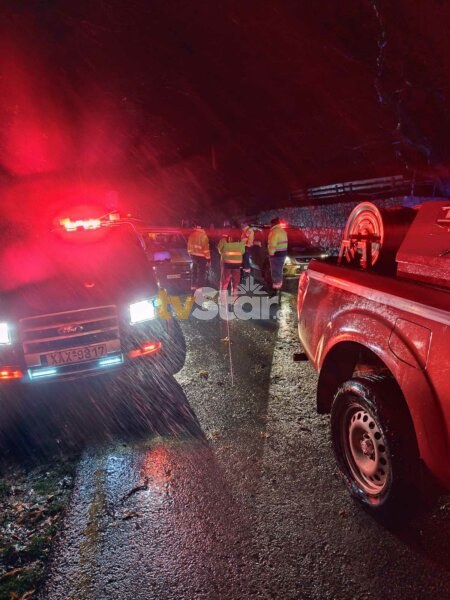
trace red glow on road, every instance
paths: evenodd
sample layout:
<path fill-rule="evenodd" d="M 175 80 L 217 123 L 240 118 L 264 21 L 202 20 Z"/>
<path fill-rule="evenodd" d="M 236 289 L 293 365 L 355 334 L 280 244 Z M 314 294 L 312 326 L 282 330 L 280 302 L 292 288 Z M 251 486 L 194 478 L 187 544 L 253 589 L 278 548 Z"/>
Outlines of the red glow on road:
<path fill-rule="evenodd" d="M 163 445 L 159 445 L 149 450 L 145 457 L 143 468 L 143 474 L 150 479 L 151 487 L 159 488 L 163 488 L 166 483 L 171 480 L 171 453 L 169 449 Z"/>

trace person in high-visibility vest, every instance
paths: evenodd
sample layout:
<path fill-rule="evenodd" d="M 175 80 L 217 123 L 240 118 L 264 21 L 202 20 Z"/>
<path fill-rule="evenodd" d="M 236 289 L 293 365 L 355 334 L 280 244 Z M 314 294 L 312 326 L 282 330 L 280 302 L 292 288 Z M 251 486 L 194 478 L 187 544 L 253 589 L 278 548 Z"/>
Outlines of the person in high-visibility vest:
<path fill-rule="evenodd" d="M 253 228 L 247 223 L 243 228 L 241 236 L 241 240 L 245 245 L 245 253 L 243 259 L 243 269 L 244 273 L 250 273 L 251 270 L 250 265 L 250 257 L 253 245 L 254 245 L 254 239 L 255 233 Z"/>
<path fill-rule="evenodd" d="M 192 260 L 191 289 L 194 290 L 205 286 L 206 278 L 207 268 L 210 263 L 211 259 L 209 240 L 205 230 L 200 225 L 199 224 L 189 236 L 187 248 Z"/>
<path fill-rule="evenodd" d="M 227 236 L 219 241 L 218 247 L 218 251 L 221 257 L 221 271 L 220 294 L 220 300 L 222 304 L 226 304 L 227 290 L 231 283 L 231 294 L 234 302 L 237 298 L 241 275 L 241 271 L 245 249 L 245 243 L 239 240 L 239 234 L 235 232 L 230 232 Z"/>
<path fill-rule="evenodd" d="M 271 227 L 268 238 L 268 248 L 271 272 L 273 290 L 280 290 L 283 282 L 283 267 L 287 255 L 288 241 L 287 231 L 281 225 L 280 218 L 276 218 L 271 221 Z"/>

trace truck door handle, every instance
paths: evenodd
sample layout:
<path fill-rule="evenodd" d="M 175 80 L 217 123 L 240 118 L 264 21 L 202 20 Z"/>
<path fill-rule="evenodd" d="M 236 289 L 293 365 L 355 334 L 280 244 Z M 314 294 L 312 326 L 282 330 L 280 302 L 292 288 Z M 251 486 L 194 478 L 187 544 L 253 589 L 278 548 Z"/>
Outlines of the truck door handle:
<path fill-rule="evenodd" d="M 446 249 L 441 252 L 440 251 L 439 257 L 443 257 L 450 254 L 450 248 L 448 248 Z"/>

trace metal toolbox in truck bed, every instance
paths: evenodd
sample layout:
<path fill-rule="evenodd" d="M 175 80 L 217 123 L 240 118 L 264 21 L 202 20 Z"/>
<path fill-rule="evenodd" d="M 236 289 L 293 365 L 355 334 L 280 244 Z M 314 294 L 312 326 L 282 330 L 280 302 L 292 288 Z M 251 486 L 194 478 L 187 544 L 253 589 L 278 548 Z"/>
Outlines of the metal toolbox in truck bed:
<path fill-rule="evenodd" d="M 397 274 L 403 277 L 423 281 L 423 282 L 450 288 L 450 201 L 426 202 L 421 208 L 409 229 L 397 254 Z"/>

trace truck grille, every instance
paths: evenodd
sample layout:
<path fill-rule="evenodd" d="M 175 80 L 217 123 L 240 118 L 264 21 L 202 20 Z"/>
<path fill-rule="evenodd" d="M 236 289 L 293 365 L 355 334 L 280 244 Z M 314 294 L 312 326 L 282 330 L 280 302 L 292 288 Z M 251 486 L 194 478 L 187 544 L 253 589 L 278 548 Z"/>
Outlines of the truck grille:
<path fill-rule="evenodd" d="M 20 332 L 27 366 L 41 365 L 41 355 L 46 353 L 59 351 L 71 348 L 84 347 L 96 344 L 106 344 L 109 351 L 120 351 L 120 336 L 116 306 L 105 306 L 37 316 L 27 318 L 20 320 Z"/>

